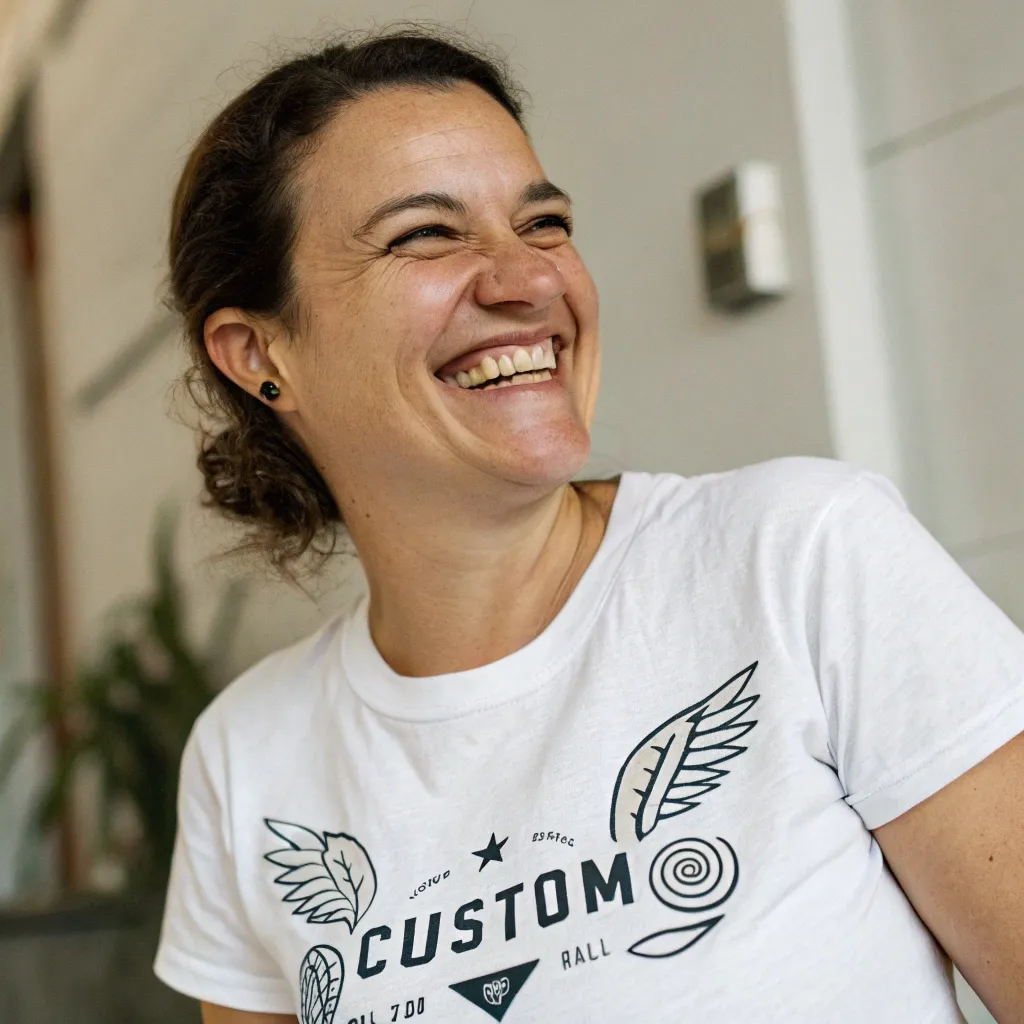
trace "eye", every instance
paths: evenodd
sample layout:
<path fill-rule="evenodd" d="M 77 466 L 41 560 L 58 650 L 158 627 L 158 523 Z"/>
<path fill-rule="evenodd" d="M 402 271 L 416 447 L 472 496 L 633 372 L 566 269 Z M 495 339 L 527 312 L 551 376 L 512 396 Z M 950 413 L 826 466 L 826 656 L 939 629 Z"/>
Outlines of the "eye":
<path fill-rule="evenodd" d="M 387 245 L 390 250 L 408 243 L 425 239 L 450 238 L 457 234 L 454 230 L 442 224 L 432 224 L 423 226 L 397 238 Z M 564 232 L 567 236 L 571 236 L 573 229 L 571 219 L 566 216 L 558 214 L 549 214 L 541 217 L 529 224 L 526 229 L 527 234 L 553 228 Z"/>
<path fill-rule="evenodd" d="M 563 230 L 570 237 L 573 229 L 571 219 L 563 215 L 555 214 L 543 216 L 529 225 L 528 231 L 534 231 L 552 227 Z"/>
<path fill-rule="evenodd" d="M 388 247 L 390 249 L 421 238 L 450 237 L 452 232 L 448 227 L 439 224 L 425 226 L 417 229 L 392 241 Z"/>

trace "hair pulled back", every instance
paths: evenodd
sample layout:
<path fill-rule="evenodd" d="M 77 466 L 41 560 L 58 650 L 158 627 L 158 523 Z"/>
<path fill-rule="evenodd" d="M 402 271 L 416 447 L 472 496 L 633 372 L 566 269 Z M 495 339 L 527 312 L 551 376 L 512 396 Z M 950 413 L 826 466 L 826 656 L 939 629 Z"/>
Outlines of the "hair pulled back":
<path fill-rule="evenodd" d="M 205 129 L 187 159 L 174 195 L 169 236 L 170 292 L 167 303 L 182 317 L 191 364 L 185 378 L 190 394 L 209 421 L 203 424 L 198 464 L 205 481 L 204 502 L 248 527 L 243 549 L 260 551 L 282 572 L 308 552 L 325 557 L 335 548 L 341 519 L 338 505 L 307 451 L 268 406 L 221 374 L 208 355 L 203 338 L 205 319 L 221 307 L 240 307 L 251 315 L 278 319 L 291 330 L 300 316 L 291 264 L 297 229 L 296 172 L 328 124 L 344 106 L 369 93 L 400 86 L 446 89 L 468 81 L 491 95 L 523 126 L 522 92 L 500 59 L 453 30 L 405 24 L 336 42 L 276 66 L 238 96 Z"/>

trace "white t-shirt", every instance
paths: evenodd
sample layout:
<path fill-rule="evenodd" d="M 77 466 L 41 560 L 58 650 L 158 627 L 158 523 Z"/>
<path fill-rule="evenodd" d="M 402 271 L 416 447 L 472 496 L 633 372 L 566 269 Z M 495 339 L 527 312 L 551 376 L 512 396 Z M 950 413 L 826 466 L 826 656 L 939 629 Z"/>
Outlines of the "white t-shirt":
<path fill-rule="evenodd" d="M 870 832 L 934 793 L 1024 729 L 1024 638 L 908 512 L 886 480 L 830 460 L 791 458 L 695 478 L 630 473 L 623 476 L 602 545 L 555 622 L 525 648 L 483 668 L 431 678 L 401 678 L 383 661 L 370 639 L 365 606 L 245 672 L 199 719 L 183 761 L 180 830 L 156 970 L 165 983 L 199 999 L 245 1010 L 297 1014 L 302 1024 L 381 1024 L 391 1021 L 729 1022 L 959 1022 L 946 962 L 885 866 Z"/>

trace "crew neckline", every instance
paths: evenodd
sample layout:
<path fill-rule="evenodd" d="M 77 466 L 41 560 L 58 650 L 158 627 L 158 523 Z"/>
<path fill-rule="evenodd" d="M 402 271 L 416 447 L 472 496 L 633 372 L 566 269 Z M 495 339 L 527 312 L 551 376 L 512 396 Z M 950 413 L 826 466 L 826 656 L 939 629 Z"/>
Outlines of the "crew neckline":
<path fill-rule="evenodd" d="M 528 644 L 498 660 L 474 669 L 425 677 L 403 676 L 393 670 L 379 653 L 371 636 L 368 619 L 369 596 L 364 596 L 344 624 L 340 637 L 340 661 L 347 684 L 368 707 L 390 717 L 414 721 L 447 720 L 506 703 L 539 688 L 565 664 L 589 633 L 640 523 L 652 479 L 647 473 L 622 473 L 601 543 L 572 593 L 550 624 Z"/>

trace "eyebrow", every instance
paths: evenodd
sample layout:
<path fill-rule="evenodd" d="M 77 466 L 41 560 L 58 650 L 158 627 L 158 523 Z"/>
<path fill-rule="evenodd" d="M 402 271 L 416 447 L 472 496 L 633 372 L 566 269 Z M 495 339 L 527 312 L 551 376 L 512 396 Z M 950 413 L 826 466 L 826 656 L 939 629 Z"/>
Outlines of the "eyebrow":
<path fill-rule="evenodd" d="M 458 215 L 466 215 L 468 210 L 464 202 L 450 193 L 430 191 L 401 196 L 387 201 L 377 206 L 356 232 L 357 237 L 365 236 L 385 220 L 401 212 L 416 209 L 435 209 Z M 519 197 L 519 206 L 556 199 L 571 204 L 571 198 L 566 191 L 546 180 L 538 180 L 529 183 L 522 190 Z"/>

